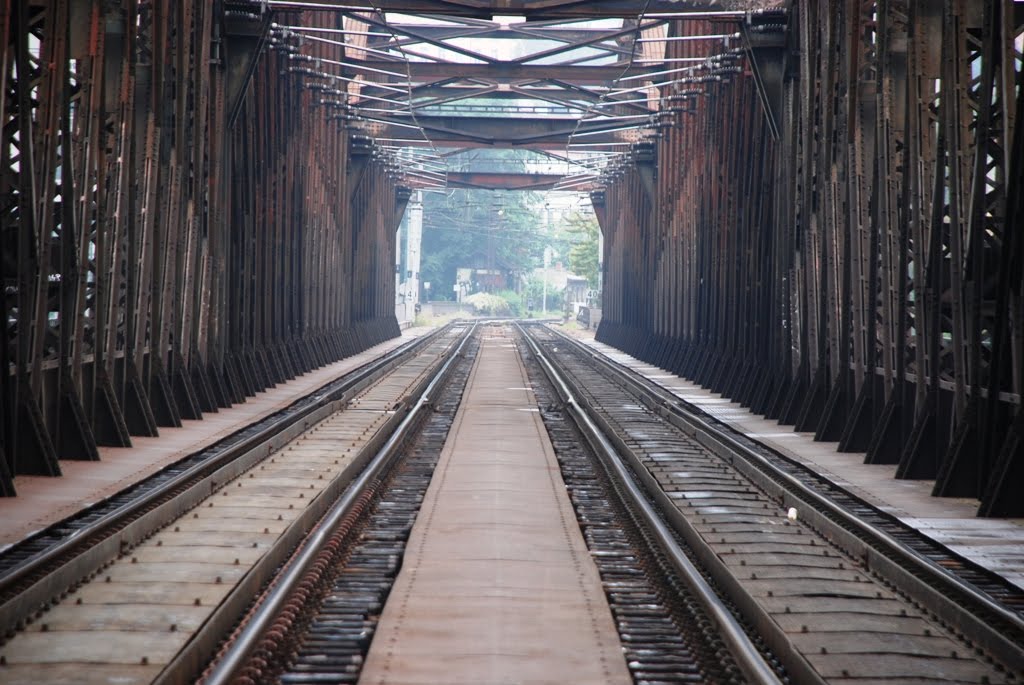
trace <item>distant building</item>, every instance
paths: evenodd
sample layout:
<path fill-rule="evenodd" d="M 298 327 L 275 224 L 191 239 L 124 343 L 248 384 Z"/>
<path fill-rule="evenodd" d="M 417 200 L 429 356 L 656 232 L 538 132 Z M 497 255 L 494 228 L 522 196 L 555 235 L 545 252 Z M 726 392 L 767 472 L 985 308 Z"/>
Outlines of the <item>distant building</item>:
<path fill-rule="evenodd" d="M 590 291 L 589 284 L 587 278 L 570 274 L 567 276 L 564 294 L 567 311 L 574 317 L 578 314 L 580 307 L 588 305 L 588 298 Z"/>
<path fill-rule="evenodd" d="M 533 269 L 533 277 L 546 283 L 548 288 L 554 291 L 562 291 L 563 302 L 561 306 L 549 300 L 549 310 L 559 308 L 575 317 L 580 307 L 588 304 L 588 297 L 590 290 L 588 280 L 567 270 L 560 261 L 547 268 L 540 267 Z"/>

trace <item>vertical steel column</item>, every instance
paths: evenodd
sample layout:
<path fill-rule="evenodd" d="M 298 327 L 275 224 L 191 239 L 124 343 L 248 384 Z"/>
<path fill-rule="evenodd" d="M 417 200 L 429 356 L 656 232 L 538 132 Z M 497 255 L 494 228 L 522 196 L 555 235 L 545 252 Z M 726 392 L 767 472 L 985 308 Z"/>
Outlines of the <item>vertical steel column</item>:
<path fill-rule="evenodd" d="M 631 171 L 607 190 L 601 215 L 607 238 L 605 311 L 599 337 L 641 357 L 672 368 L 763 413 L 852 451 L 866 451 L 867 462 L 898 464 L 898 478 L 936 479 L 935 494 L 979 497 L 981 514 L 1023 514 L 1024 506 L 1012 493 L 1024 488 L 1024 423 L 1020 407 L 1024 347 L 1020 260 L 1020 139 L 1015 139 L 1021 78 L 1021 11 L 1008 0 L 845 0 L 834 3 L 798 3 L 791 14 L 778 91 L 757 68 L 761 99 L 779 133 L 746 117 L 754 101 L 746 78 L 709 86 L 675 131 L 667 130 L 658 148 L 659 173 L 653 226 L 636 210 L 642 195 Z M 666 56 L 682 57 L 684 48 L 671 47 Z M 699 32 L 699 27 L 676 25 L 672 30 Z M 658 250 L 653 262 L 642 257 Z"/>

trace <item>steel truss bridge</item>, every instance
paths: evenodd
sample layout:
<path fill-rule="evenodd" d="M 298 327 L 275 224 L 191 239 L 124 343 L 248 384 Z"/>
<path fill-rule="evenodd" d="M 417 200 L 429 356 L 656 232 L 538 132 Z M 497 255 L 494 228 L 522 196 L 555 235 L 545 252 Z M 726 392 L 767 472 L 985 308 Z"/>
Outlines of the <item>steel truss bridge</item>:
<path fill-rule="evenodd" d="M 981 515 L 1024 516 L 1024 195 L 1023 4 L 1002 0 L 677 1 L 589 0 L 3 0 L 0 4 L 2 153 L 0 191 L 4 337 L 0 352 L 0 494 L 14 495 L 17 475 L 60 475 L 62 460 L 96 460 L 101 445 L 122 445 L 240 402 L 261 390 L 399 333 L 393 314 L 395 230 L 413 190 L 457 187 L 569 190 L 588 193 L 605 235 L 603 341 L 689 377 L 768 416 L 895 468 L 896 478 L 934 480 L 934 495 L 977 498 Z M 487 154 L 512 166 L 480 166 Z"/>

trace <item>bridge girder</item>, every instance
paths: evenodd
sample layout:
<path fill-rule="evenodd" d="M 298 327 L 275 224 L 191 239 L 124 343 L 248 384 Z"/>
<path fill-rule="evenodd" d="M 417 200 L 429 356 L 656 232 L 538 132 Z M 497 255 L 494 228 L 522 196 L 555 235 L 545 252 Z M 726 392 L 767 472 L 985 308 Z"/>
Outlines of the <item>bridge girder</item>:
<path fill-rule="evenodd" d="M 1024 487 L 1024 285 L 1019 266 L 1024 260 L 1024 124 L 1020 66 L 1024 6 L 1010 2 L 798 3 L 794 12 L 734 13 L 710 2 L 511 0 L 498 9 L 473 0 L 379 2 L 384 11 L 449 15 L 448 27 L 359 22 L 363 3 L 230 3 L 230 21 L 206 1 L 37 0 L 0 5 L 4 97 L 0 102 L 4 345 L 0 346 L 0 494 L 11 494 L 15 475 L 60 473 L 59 458 L 96 459 L 99 444 L 121 444 L 229 405 L 277 382 L 393 334 L 393 233 L 408 194 L 392 153 L 351 127 L 408 145 L 567 148 L 567 141 L 625 147 L 593 184 L 593 202 L 606 238 L 603 340 L 689 376 L 767 415 L 896 468 L 899 477 L 934 480 L 937 495 L 975 497 L 985 515 L 1022 515 L 1019 493 Z M 608 113 L 678 110 L 643 133 L 562 118 L 455 116 L 455 110 L 476 96 L 501 108 L 523 96 L 578 113 L 607 102 L 610 87 L 619 101 Z M 458 36 L 532 33 L 549 42 L 528 54 L 501 58 L 451 43 Z M 474 172 L 452 173 L 452 183 L 490 187 L 558 184 L 555 176 Z M 574 25 L 583 18 L 626 17 L 657 26 L 617 24 L 602 35 Z M 264 9 L 306 31 L 295 43 L 268 22 Z M 525 17 L 532 26 L 486 20 L 498 13 Z M 324 28 L 343 32 L 342 40 L 313 41 Z M 426 184 L 445 175 L 423 170 L 415 182 Z M 701 77 L 675 78 L 692 65 Z"/>

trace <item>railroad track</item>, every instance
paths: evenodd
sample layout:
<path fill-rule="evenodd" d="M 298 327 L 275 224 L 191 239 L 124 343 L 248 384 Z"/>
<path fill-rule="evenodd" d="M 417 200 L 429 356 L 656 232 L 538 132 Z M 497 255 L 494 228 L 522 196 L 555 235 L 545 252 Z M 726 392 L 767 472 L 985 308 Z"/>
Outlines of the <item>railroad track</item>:
<path fill-rule="evenodd" d="M 300 555 L 239 627 L 202 677 L 205 684 L 269 682 L 300 683 L 356 683 L 382 607 L 397 573 L 404 546 L 461 397 L 461 393 L 475 354 L 476 341 L 468 335 L 423 392 L 397 432 L 380 450 L 371 463 L 327 515 L 318 535 L 310 539 Z"/>
<path fill-rule="evenodd" d="M 140 540 L 149 532 L 194 504 L 204 493 L 196 487 L 202 483 L 213 489 L 218 481 L 211 475 L 220 472 L 227 476 L 232 464 L 244 467 L 256 454 L 277 449 L 316 420 L 314 414 L 331 402 L 343 402 L 426 345 L 429 337 L 412 341 L 332 382 L 287 407 L 241 429 L 212 445 L 171 465 L 116 494 L 48 527 L 0 552 L 0 634 L 11 631 L 28 616 L 45 607 L 68 587 Z"/>
<path fill-rule="evenodd" d="M 454 325 L 363 368 L 207 451 L 170 470 L 139 489 L 143 495 L 117 497 L 100 516 L 94 511 L 62 527 L 56 545 L 34 547 L 35 553 L 9 565 L 5 576 L 4 635 L 0 650 L 0 682 L 38 682 L 42 666 L 49 682 L 185 682 L 193 678 L 250 603 L 347 488 L 403 425 L 420 397 L 471 331 L 467 326 Z"/>
<path fill-rule="evenodd" d="M 374 493 L 365 496 L 366 508 L 341 531 L 308 547 L 308 556 L 254 612 L 203 679 L 207 685 L 267 683 L 357 683 L 381 613 L 399 571 L 408 538 L 461 400 L 475 355 L 475 345 L 471 344 L 452 374 L 452 380 L 435 396 L 434 408 L 413 440 L 396 457 L 394 470 L 375 481 Z M 782 670 L 777 662 L 765 664 L 757 650 L 747 650 L 758 663 L 739 663 L 734 655 L 735 643 L 745 637 L 722 637 L 735 624 L 729 616 L 712 615 L 652 544 L 645 516 L 620 503 L 592 456 L 582 448 L 580 435 L 566 416 L 549 408 L 557 404 L 538 366 L 526 365 L 586 542 L 597 567 L 617 627 L 628 669 L 636 683 L 781 683 L 774 675 Z M 481 335 L 505 335 L 486 331 Z"/>
<path fill-rule="evenodd" d="M 692 412 L 678 398 L 608 362 L 577 343 L 546 328 L 527 327 L 537 353 L 558 385 L 568 412 L 591 424 L 587 440 L 605 445 L 609 458 L 622 458 L 622 472 L 631 471 L 711 583 L 720 587 L 743 621 L 755 631 L 796 682 L 828 682 L 860 679 L 875 682 L 902 682 L 910 678 L 965 682 L 1019 682 L 1024 664 L 1019 595 L 1009 584 L 999 582 L 832 484 L 775 455 Z M 798 521 L 787 518 L 788 508 L 797 508 Z M 986 583 L 973 583 L 981 575 Z"/>
<path fill-rule="evenodd" d="M 847 520 L 795 488 L 794 465 L 770 477 L 762 454 L 747 465 L 739 439 L 687 415 L 674 399 L 546 328 L 527 327 L 524 338 L 513 339 L 521 352 L 582 531 L 600 576 L 635 683 L 908 681 L 1015 682 L 1020 678 L 1020 644 L 1002 627 L 1000 637 L 972 632 L 995 600 L 974 607 L 965 601 L 982 590 L 929 585 L 929 573 L 910 573 L 893 560 L 893 550 L 872 548 Z M 209 473 L 176 518 L 150 529 L 91 571 L 89 582 L 71 584 L 55 604 L 26 616 L 0 646 L 0 682 L 38 682 L 43 664 L 48 682 L 186 682 L 198 675 L 208 684 L 357 682 L 380 615 L 400 566 L 404 547 L 461 398 L 477 347 L 466 326 L 456 326 L 389 362 L 351 387 L 318 393 L 323 402 L 294 421 L 273 441 Z M 938 593 L 953 597 L 956 613 L 934 598 Z M 505 338 L 508 329 L 484 326 L 484 334 Z M 947 616 L 976 615 L 954 626 Z M 789 505 L 799 508 L 798 521 L 786 517 Z M 997 615 L 1012 624 L 1012 609 Z"/>
<path fill-rule="evenodd" d="M 586 437 L 563 410 L 559 397 L 536 358 L 527 354 L 526 367 L 587 545 L 599 569 L 611 610 L 615 617 L 628 667 L 636 683 L 694 683 L 760 682 L 757 678 L 748 678 L 737 662 L 714 617 L 709 615 L 698 593 L 676 569 L 660 543 L 649 519 L 650 512 L 631 504 L 631 498 L 588 445 Z M 763 661 L 784 680 L 785 671 L 762 644 L 751 657 Z M 772 676 L 763 674 L 768 683 Z"/>

